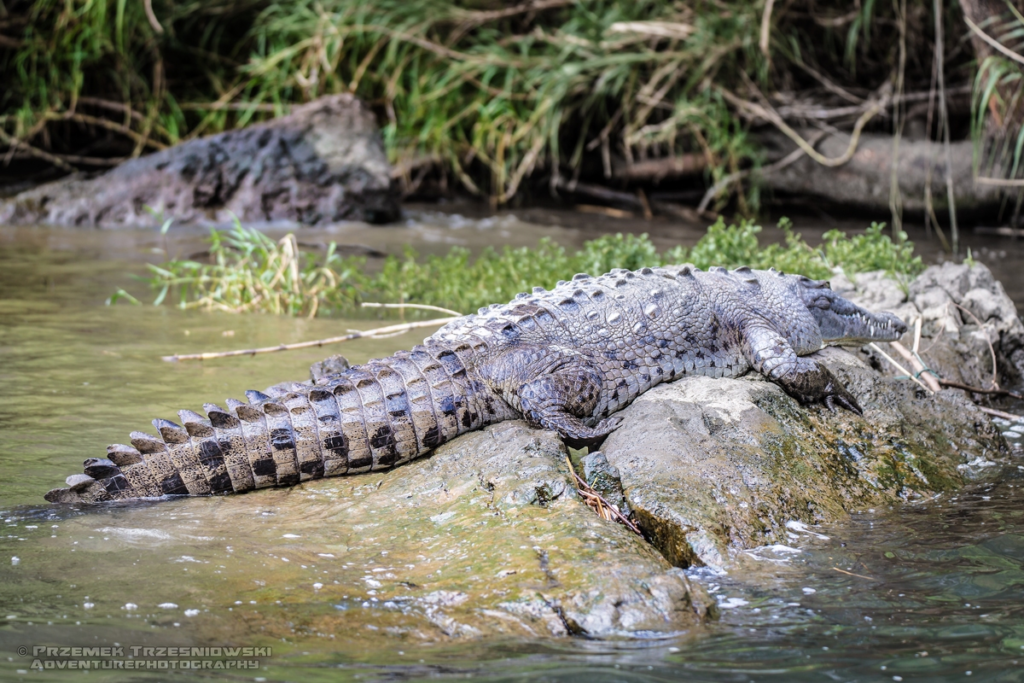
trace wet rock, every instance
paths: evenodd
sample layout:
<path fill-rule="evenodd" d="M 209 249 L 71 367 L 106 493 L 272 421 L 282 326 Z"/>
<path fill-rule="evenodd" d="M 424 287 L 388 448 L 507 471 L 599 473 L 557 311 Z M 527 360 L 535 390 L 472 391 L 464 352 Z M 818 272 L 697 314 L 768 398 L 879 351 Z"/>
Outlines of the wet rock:
<path fill-rule="evenodd" d="M 970 473 L 958 466 L 974 460 L 993 461 L 1008 457 L 1008 446 L 989 421 L 961 392 L 945 391 L 926 397 L 912 383 L 885 377 L 855 356 L 839 348 L 827 348 L 814 355 L 848 386 L 864 410 L 863 418 L 845 410 L 833 414 L 823 407 L 802 407 L 774 384 L 754 375 L 736 379 L 689 377 L 647 391 L 625 410 L 623 425 L 609 436 L 602 449 L 610 464 L 618 469 L 633 518 L 672 563 L 684 567 L 692 565 L 730 566 L 733 551 L 763 545 L 786 544 L 806 526 L 841 521 L 852 511 L 916 500 L 932 493 L 960 488 Z"/>
<path fill-rule="evenodd" d="M 268 552 L 288 559 L 274 564 L 265 589 L 253 597 L 260 605 L 282 601 L 281 611 L 263 614 L 260 633 L 285 635 L 292 629 L 318 633 L 374 634 L 421 642 L 498 635 L 523 636 L 582 635 L 599 637 L 640 632 L 672 632 L 694 627 L 713 611 L 713 601 L 646 542 L 617 523 L 601 520 L 578 498 L 568 472 L 565 447 L 554 433 L 534 430 L 515 420 L 469 434 L 439 448 L 434 454 L 391 471 L 307 482 L 303 486 L 218 499 L 211 523 L 220 528 L 247 528 L 257 509 L 274 528 L 272 547 L 254 546 L 251 533 L 231 539 L 232 557 L 262 556 Z M 241 571 L 237 588 L 226 587 L 228 596 L 251 587 L 252 572 Z M 309 601 L 325 605 L 324 612 L 310 616 Z M 289 547 L 278 547 L 284 534 Z M 231 564 L 223 575 L 235 576 Z"/>
<path fill-rule="evenodd" d="M 674 565 L 729 566 L 737 549 L 787 542 L 806 525 L 832 523 L 857 510 L 915 500 L 933 493 L 958 489 L 971 479 L 996 477 L 1006 466 L 1010 450 L 989 419 L 958 389 L 945 389 L 932 396 L 904 378 L 876 352 L 865 347 L 852 353 L 833 347 L 814 354 L 844 382 L 865 409 L 863 418 L 844 410 L 834 414 L 819 406 L 801 407 L 776 386 L 755 373 L 736 379 L 685 378 L 649 391 L 623 412 L 624 424 L 605 441 L 602 450 L 609 463 L 619 471 L 626 499 L 639 525 Z M 998 359 L 1001 381 L 1019 383 L 1024 371 L 1024 330 L 1013 304 L 986 267 L 949 264 L 931 267 L 904 289 L 879 272 L 859 275 L 852 281 L 840 275 L 832 280 L 834 289 L 872 310 L 892 310 L 909 323 L 922 318 L 921 358 L 944 378 L 986 388 L 992 380 L 992 352 Z M 912 331 L 902 341 L 912 347 Z"/>
<path fill-rule="evenodd" d="M 196 140 L 125 163 L 104 174 L 91 178 L 73 177 L 26 191 L 0 204 L 0 223 L 61 225 L 91 227 L 147 227 L 161 224 L 154 212 L 183 223 L 228 223 L 236 216 L 246 222 L 286 221 L 317 225 L 342 220 L 361 220 L 375 223 L 393 221 L 399 216 L 399 196 L 391 181 L 390 169 L 372 111 L 351 95 L 331 95 L 294 109 L 290 115 L 265 123 Z"/>

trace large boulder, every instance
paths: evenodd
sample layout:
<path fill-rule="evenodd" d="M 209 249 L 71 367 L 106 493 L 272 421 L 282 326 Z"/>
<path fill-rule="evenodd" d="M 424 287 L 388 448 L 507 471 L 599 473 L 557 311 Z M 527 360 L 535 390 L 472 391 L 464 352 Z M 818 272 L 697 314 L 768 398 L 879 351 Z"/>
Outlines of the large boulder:
<path fill-rule="evenodd" d="M 286 635 L 295 628 L 318 633 L 355 632 L 376 627 L 398 638 L 417 641 L 501 635 L 524 636 L 581 635 L 603 637 L 641 632 L 675 632 L 695 627 L 714 612 L 714 601 L 647 543 L 621 525 L 600 519 L 581 501 L 570 478 L 565 447 L 554 433 L 531 429 L 516 420 L 471 433 L 437 449 L 435 453 L 390 472 L 317 480 L 298 487 L 220 498 L 215 513 L 220 528 L 247 527 L 256 509 L 273 517 L 273 535 L 265 539 L 242 535 L 231 540 L 234 556 L 242 558 L 269 552 L 285 554 L 291 561 L 276 568 L 258 600 L 261 605 L 280 597 L 282 608 L 261 614 L 261 633 Z M 252 571 L 223 572 L 239 584 L 224 591 L 229 596 L 245 590 Z M 302 606 L 311 600 L 333 608 L 312 614 Z M 212 538 L 211 549 L 223 542 Z M 202 548 L 191 553 L 201 559 Z"/>
<path fill-rule="evenodd" d="M 399 216 L 399 198 L 373 114 L 355 97 L 345 94 L 324 97 L 295 109 L 291 114 L 269 122 L 192 141 L 123 164 L 102 175 L 87 179 L 72 177 L 24 192 L 0 204 L 0 223 L 39 224 L 92 227 L 143 227 L 159 225 L 161 215 L 183 223 L 226 223 L 235 216 L 246 222 L 290 221 L 305 224 L 321 224 L 341 220 L 360 220 L 376 223 L 392 221 Z"/>
<path fill-rule="evenodd" d="M 1010 448 L 989 418 L 959 389 L 946 389 L 931 395 L 898 374 L 876 351 L 827 348 L 814 355 L 849 387 L 865 411 L 862 417 L 844 410 L 834 414 L 819 406 L 801 406 L 775 385 L 755 373 L 734 380 L 687 377 L 648 391 L 623 411 L 623 425 L 609 436 L 601 451 L 620 476 L 625 498 L 640 527 L 669 560 L 677 566 L 708 565 L 719 568 L 733 565 L 743 550 L 765 545 L 786 544 L 815 525 L 836 523 L 855 511 L 893 505 L 960 488 L 973 479 L 991 477 L 1009 464 Z M 1010 375 L 1019 373 L 1024 330 L 1011 302 L 985 267 L 947 265 L 930 268 L 905 289 L 876 273 L 858 278 L 856 284 L 838 277 L 836 287 L 872 310 L 893 310 L 908 320 L 923 315 L 922 355 L 931 366 L 957 381 L 980 383 L 992 374 L 989 341 Z M 949 302 L 956 302 L 977 316 L 979 324 Z"/>
<path fill-rule="evenodd" d="M 1024 385 L 1024 326 L 1018 316 L 1016 306 L 987 267 L 979 263 L 971 265 L 947 262 L 929 268 L 906 286 L 900 286 L 880 272 L 865 273 L 851 279 L 840 275 L 832 279 L 832 287 L 846 297 L 872 310 L 891 310 L 912 326 L 917 318 L 921 318 L 922 340 L 919 346 L 921 358 L 944 379 L 986 389 L 992 388 L 993 375 L 1001 385 L 1012 387 Z M 889 375 L 900 374 L 876 353 L 868 352 L 873 366 Z M 911 346 L 912 333 L 905 336 Z"/>

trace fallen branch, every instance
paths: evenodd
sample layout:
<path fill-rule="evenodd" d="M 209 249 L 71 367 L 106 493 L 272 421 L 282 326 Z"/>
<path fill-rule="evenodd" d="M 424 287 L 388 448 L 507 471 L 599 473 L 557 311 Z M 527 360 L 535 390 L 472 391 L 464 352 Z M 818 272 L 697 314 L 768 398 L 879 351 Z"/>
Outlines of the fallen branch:
<path fill-rule="evenodd" d="M 210 352 L 195 354 L 178 354 L 162 357 L 163 361 L 172 362 L 198 360 L 206 360 L 237 356 L 254 355 L 322 346 L 344 342 L 362 338 L 376 338 L 393 333 L 409 331 L 413 329 L 443 325 L 458 318 L 451 317 L 406 323 L 360 332 L 355 332 L 342 336 L 291 344 L 282 344 L 275 346 L 223 352 Z"/>
<path fill-rule="evenodd" d="M 578 212 L 603 215 L 615 218 L 636 218 L 635 214 L 631 212 L 619 209 L 609 207 L 583 204 L 578 204 L 573 207 Z"/>
<path fill-rule="evenodd" d="M 457 317 L 465 316 L 465 314 L 448 309 L 431 305 L 404 303 L 390 303 L 362 302 L 360 307 L 367 308 L 377 308 L 398 309 L 403 310 L 407 308 L 421 310 L 427 310 L 445 313 Z"/>
<path fill-rule="evenodd" d="M 707 210 L 708 205 L 723 191 L 731 184 L 740 180 L 755 172 L 759 175 L 774 173 L 794 163 L 803 157 L 806 153 L 804 149 L 799 147 L 783 158 L 765 167 L 758 169 L 745 169 L 725 176 L 707 190 L 697 208 L 697 213 L 700 214 Z M 813 146 L 827 133 L 819 132 L 809 138 L 808 143 Z"/>
<path fill-rule="evenodd" d="M 563 189 L 571 193 L 581 194 L 605 201 L 623 204 L 633 207 L 642 208 L 638 197 L 632 193 L 613 190 L 608 188 L 596 185 L 584 183 L 574 183 L 558 178 L 555 183 L 556 188 Z"/>
<path fill-rule="evenodd" d="M 1024 187 L 1024 179 L 1004 179 L 991 177 L 979 176 L 974 179 L 977 184 L 1004 187 Z"/>
<path fill-rule="evenodd" d="M 667 177 L 676 177 L 696 174 L 702 172 L 707 166 L 707 161 L 704 154 L 690 153 L 677 156 L 642 161 L 614 169 L 614 177 L 626 181 L 660 181 Z"/>

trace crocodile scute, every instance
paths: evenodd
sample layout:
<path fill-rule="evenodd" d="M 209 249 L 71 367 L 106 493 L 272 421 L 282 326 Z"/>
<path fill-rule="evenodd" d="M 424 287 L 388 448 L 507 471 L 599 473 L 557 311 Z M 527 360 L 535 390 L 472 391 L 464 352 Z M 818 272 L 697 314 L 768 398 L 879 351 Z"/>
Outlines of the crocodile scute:
<path fill-rule="evenodd" d="M 855 398 L 826 368 L 807 356 L 827 344 L 899 339 L 907 326 L 891 313 L 872 314 L 835 294 L 826 282 L 769 270 L 711 268 L 706 271 L 684 265 L 629 271 L 620 269 L 595 278 L 582 273 L 548 291 L 541 288 L 450 322 L 413 349 L 336 372 L 311 385 L 292 385 L 292 390 L 246 391 L 247 402 L 228 399 L 225 407 L 205 403 L 205 416 L 188 410 L 179 411 L 180 424 L 162 418 L 152 421 L 158 435 L 132 431 L 129 444 L 109 445 L 106 458 L 86 459 L 83 472 L 45 495 L 48 502 L 93 502 L 167 496 L 238 493 L 267 487 L 292 485 L 312 479 L 388 469 L 423 455 L 459 435 L 500 421 L 523 418 L 533 427 L 555 430 L 571 445 L 597 444 L 620 423 L 614 414 L 652 386 L 687 375 L 734 377 L 755 369 L 802 403 L 819 402 L 861 412 Z"/>

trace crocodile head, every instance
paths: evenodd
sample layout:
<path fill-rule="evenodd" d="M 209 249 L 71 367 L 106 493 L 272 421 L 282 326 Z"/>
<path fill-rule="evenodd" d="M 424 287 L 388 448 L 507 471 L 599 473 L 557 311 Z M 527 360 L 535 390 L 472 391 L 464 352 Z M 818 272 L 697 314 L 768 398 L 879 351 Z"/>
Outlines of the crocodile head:
<path fill-rule="evenodd" d="M 816 320 L 823 342 L 857 345 L 873 341 L 893 341 L 899 339 L 907 330 L 907 325 L 899 318 L 890 312 L 872 313 L 862 308 L 835 293 L 827 281 L 816 281 L 803 276 L 795 276 L 799 278 L 797 289 L 804 304 Z"/>

